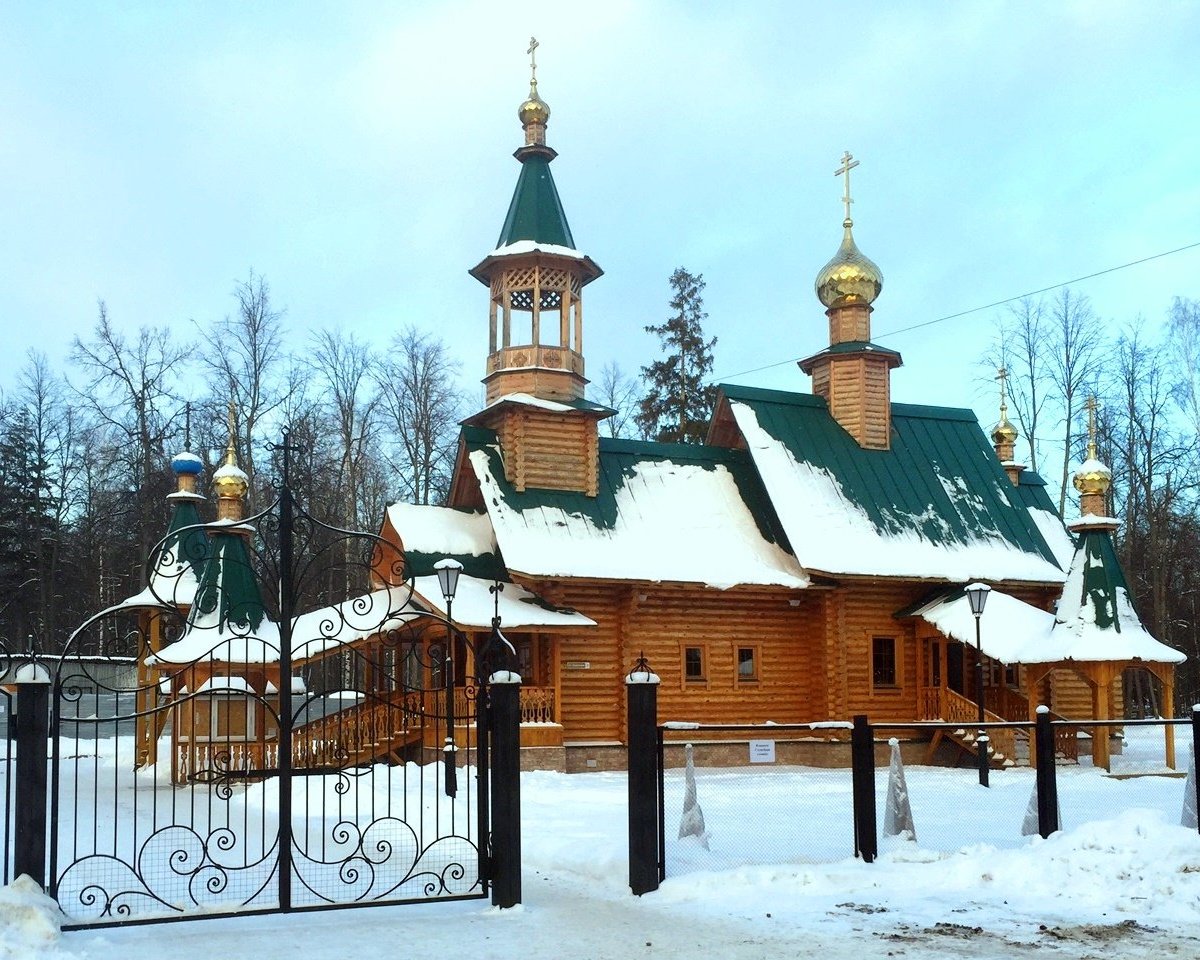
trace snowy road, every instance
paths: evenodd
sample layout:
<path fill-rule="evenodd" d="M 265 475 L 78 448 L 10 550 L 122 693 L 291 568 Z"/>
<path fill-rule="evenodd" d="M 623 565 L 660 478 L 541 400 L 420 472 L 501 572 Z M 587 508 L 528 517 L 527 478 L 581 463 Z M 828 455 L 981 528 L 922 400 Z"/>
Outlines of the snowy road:
<path fill-rule="evenodd" d="M 523 774 L 524 905 L 501 913 L 478 901 L 225 918 L 60 934 L 43 898 L 11 887 L 0 891 L 0 960 L 96 960 L 136 958 L 182 960 L 361 960 L 365 958 L 519 960 L 766 960 L 795 957 L 840 960 L 904 957 L 910 960 L 1039 958 L 1132 960 L 1200 957 L 1200 834 L 1178 826 L 1184 781 L 1157 776 L 1115 781 L 1085 767 L 1063 771 L 1065 830 L 1045 840 L 1020 836 L 1020 812 L 1032 786 L 1032 771 L 1007 771 L 990 792 L 943 769 L 909 767 L 919 844 L 890 842 L 874 865 L 850 859 L 827 863 L 786 862 L 789 840 L 797 828 L 819 833 L 845 814 L 844 803 L 825 803 L 826 823 L 794 816 L 796 809 L 817 809 L 799 790 L 822 791 L 822 779 L 778 771 L 754 780 L 759 795 L 747 794 L 738 834 L 722 816 L 717 781 L 699 786 L 699 802 L 709 804 L 712 850 L 687 852 L 669 822 L 668 845 L 689 870 L 669 876 L 659 891 L 636 899 L 626 889 L 626 782 L 623 774 Z M 774 847 L 781 862 L 734 862 L 752 834 L 759 849 Z M 948 821 L 974 823 L 977 837 L 951 849 Z M 1127 751 L 1126 763 L 1155 756 L 1156 740 Z"/>

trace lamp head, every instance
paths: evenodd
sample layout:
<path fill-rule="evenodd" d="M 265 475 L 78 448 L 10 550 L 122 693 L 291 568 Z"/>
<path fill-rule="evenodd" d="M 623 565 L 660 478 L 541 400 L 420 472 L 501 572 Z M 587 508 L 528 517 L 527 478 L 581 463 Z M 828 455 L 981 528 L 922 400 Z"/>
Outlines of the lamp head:
<path fill-rule="evenodd" d="M 448 602 L 453 601 L 456 592 L 458 580 L 463 568 L 462 564 L 457 560 L 446 558 L 437 562 L 434 566 L 444 599 Z"/>
<path fill-rule="evenodd" d="M 991 588 L 986 584 L 978 582 L 969 585 L 964 589 L 969 602 L 972 614 L 977 618 L 981 616 L 984 610 Z"/>

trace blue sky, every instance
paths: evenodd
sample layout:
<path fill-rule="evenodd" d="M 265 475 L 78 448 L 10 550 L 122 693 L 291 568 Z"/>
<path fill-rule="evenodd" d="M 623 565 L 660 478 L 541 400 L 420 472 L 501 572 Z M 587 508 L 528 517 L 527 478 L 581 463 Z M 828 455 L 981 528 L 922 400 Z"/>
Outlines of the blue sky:
<path fill-rule="evenodd" d="M 890 337 L 886 333 L 1200 240 L 1200 69 L 1200 5 L 1176 3 L 427 3 L 421 4 L 31 3 L 0 2 L 0 321 L 6 338 L 0 381 L 6 387 L 28 346 L 62 357 L 73 335 L 87 336 L 102 298 L 118 325 L 173 324 L 181 333 L 231 310 L 230 289 L 252 269 L 266 276 L 302 347 L 309 328 L 337 324 L 380 343 L 410 322 L 444 337 L 472 383 L 482 375 L 487 333 L 486 291 L 465 273 L 494 246 L 518 172 L 516 108 L 527 90 L 529 35 L 538 35 L 540 91 L 552 109 L 547 141 L 561 153 L 553 168 L 577 244 L 607 271 L 586 293 L 585 352 L 593 378 L 610 359 L 631 371 L 654 358 L 655 341 L 641 329 L 666 317 L 667 277 L 677 265 L 703 274 L 720 377 L 806 355 L 825 345 L 828 328 L 811 281 L 840 242 L 841 184 L 832 174 L 844 149 L 862 160 L 854 179 L 856 239 L 886 276 L 873 320 L 876 337 L 906 359 L 893 378 L 894 400 L 974 406 L 986 422 L 995 417 L 994 384 L 979 366 L 997 310 Z M 1078 285 L 1110 323 L 1163 316 L 1173 296 L 1200 297 L 1200 248 Z M 809 380 L 788 362 L 739 381 L 807 391 Z"/>

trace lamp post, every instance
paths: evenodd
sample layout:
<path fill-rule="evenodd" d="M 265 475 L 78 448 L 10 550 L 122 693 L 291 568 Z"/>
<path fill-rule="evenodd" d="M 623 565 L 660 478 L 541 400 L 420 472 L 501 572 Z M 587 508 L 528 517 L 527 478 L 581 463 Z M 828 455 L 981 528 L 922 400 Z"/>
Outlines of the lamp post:
<path fill-rule="evenodd" d="M 444 748 L 445 792 L 448 797 L 455 797 L 457 790 L 455 754 L 457 749 L 455 743 L 453 637 L 452 606 L 463 564 L 455 560 L 447 558 L 437 562 L 434 566 L 442 593 L 446 603 L 447 635 L 443 672 L 446 706 L 447 729 Z"/>
<path fill-rule="evenodd" d="M 989 740 L 982 726 L 985 721 L 985 706 L 983 680 L 983 666 L 980 623 L 991 587 L 979 582 L 968 585 L 965 590 L 976 625 L 976 648 L 975 679 L 976 697 L 980 727 L 976 741 L 979 778 L 980 786 L 989 787 L 989 766 L 988 750 Z"/>

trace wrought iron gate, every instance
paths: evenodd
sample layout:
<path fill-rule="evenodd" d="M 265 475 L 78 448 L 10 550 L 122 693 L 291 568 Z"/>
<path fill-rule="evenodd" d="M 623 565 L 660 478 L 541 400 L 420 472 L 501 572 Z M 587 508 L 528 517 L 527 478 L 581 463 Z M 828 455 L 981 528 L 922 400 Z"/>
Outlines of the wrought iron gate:
<path fill-rule="evenodd" d="M 208 588 L 209 573 L 190 583 L 180 557 L 162 543 L 150 556 L 150 591 L 91 619 L 72 636 L 67 654 L 96 651 L 135 658 L 136 670 L 119 682 L 101 677 L 83 661 L 61 660 L 51 691 L 50 888 L 73 927 L 185 916 L 479 897 L 488 895 L 488 741 L 483 652 L 414 598 L 397 548 L 378 537 L 340 530 L 316 520 L 294 501 L 285 473 L 279 496 L 270 507 L 236 527 L 204 528 L 209 535 L 242 538 L 220 555 L 221 576 L 262 600 L 263 618 L 222 608 Z"/>

